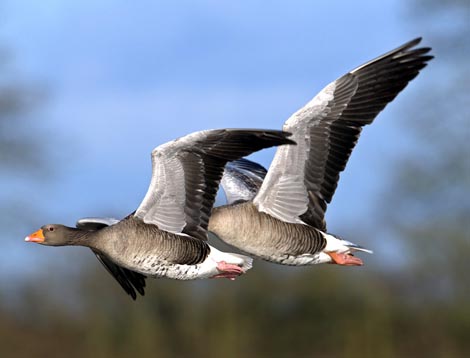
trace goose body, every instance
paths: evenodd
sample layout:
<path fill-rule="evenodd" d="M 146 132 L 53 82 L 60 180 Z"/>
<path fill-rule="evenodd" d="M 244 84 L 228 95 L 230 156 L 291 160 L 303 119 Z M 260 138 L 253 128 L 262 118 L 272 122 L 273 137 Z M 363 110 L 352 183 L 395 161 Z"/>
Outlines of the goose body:
<path fill-rule="evenodd" d="M 222 252 L 207 244 L 207 224 L 226 162 L 240 158 L 262 148 L 284 144 L 295 144 L 287 138 L 290 134 L 283 131 L 222 129 L 197 132 L 159 146 L 152 151 L 152 176 L 149 188 L 142 202 L 134 213 L 121 220 L 92 218 L 80 220 L 75 228 L 54 224 L 44 225 L 41 229 L 26 237 L 26 241 L 52 246 L 75 245 L 89 247 L 101 262 L 129 295 L 136 299 L 136 290 L 143 295 L 146 276 L 161 277 L 183 280 L 222 277 L 232 279 L 244 273 L 251 268 L 252 258 L 241 255 Z"/>
<path fill-rule="evenodd" d="M 303 265 L 322 263 L 334 263 L 342 265 L 362 265 L 362 260 L 354 256 L 355 251 L 370 251 L 327 232 L 324 216 L 328 205 L 331 201 L 338 183 L 340 174 L 345 168 L 347 162 L 364 126 L 371 123 L 382 109 L 406 86 L 433 57 L 427 54 L 431 48 L 414 48 L 422 39 L 415 39 L 355 69 L 329 84 L 305 106 L 296 112 L 285 122 L 283 129 L 292 133 L 292 138 L 298 145 L 279 147 L 264 180 L 259 180 L 263 173 L 258 169 L 253 169 L 251 176 L 245 173 L 251 169 L 247 162 L 241 170 L 246 174 L 221 183 L 228 193 L 227 197 L 230 204 L 213 209 L 208 229 L 225 242 L 252 256 L 280 264 Z M 252 183 L 263 183 L 254 187 Z"/>
<path fill-rule="evenodd" d="M 300 223 L 289 223 L 281 221 L 265 213 L 259 211 L 253 203 L 248 201 L 214 208 L 210 219 L 209 230 L 231 245 L 252 256 L 276 263 L 286 265 L 299 266 L 333 262 L 331 255 L 326 253 L 335 253 L 347 255 L 355 251 L 362 251 L 371 253 L 371 251 L 322 231 L 314 227 Z M 348 265 L 361 264 L 358 258 L 348 257 Z"/>
<path fill-rule="evenodd" d="M 218 263 L 223 261 L 238 266 L 244 273 L 251 267 L 252 259 L 246 256 L 222 252 L 203 241 L 184 234 L 182 235 L 160 230 L 154 225 L 145 223 L 133 216 L 95 232 L 97 238 L 93 240 L 93 249 L 108 257 L 113 257 L 115 264 L 154 278 L 164 277 L 181 280 L 189 280 L 203 278 L 209 278 L 220 274 L 220 266 L 218 269 Z"/>

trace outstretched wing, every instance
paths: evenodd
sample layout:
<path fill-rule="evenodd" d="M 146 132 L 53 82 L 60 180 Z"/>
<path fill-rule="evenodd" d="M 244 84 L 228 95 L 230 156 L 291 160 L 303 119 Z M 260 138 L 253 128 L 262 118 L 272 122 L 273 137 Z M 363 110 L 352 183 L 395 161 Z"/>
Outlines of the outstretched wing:
<path fill-rule="evenodd" d="M 94 217 L 87 217 L 79 219 L 76 223 L 76 227 L 79 229 L 89 231 L 96 231 L 105 227 L 113 225 L 119 222 L 120 220 L 114 218 Z"/>
<path fill-rule="evenodd" d="M 207 240 L 207 228 L 209 217 L 223 172 L 225 164 L 229 161 L 238 159 L 260 149 L 283 144 L 290 144 L 295 143 L 287 138 L 290 134 L 282 131 L 268 130 L 222 129 L 197 132 L 178 139 L 155 148 L 152 152 L 152 163 L 153 169 L 151 182 L 146 196 L 134 215 L 148 224 L 153 224 L 163 230 L 178 234 L 186 234 L 202 240 Z"/>
<path fill-rule="evenodd" d="M 134 301 L 137 296 L 136 291 L 143 296 L 145 293 L 144 289 L 146 285 L 145 281 L 146 277 L 143 275 L 120 266 L 116 264 L 105 256 L 94 250 L 92 250 L 96 257 L 121 286 L 127 294 L 129 294 Z M 119 220 L 112 218 L 104 218 L 91 217 L 79 219 L 76 224 L 76 227 L 82 230 L 92 231 L 96 231 L 119 222 Z"/>
<path fill-rule="evenodd" d="M 414 48 L 422 39 L 417 38 L 355 69 L 328 85 L 304 107 L 292 115 L 285 123 L 283 129 L 293 133 L 292 139 L 297 142 L 297 146 L 286 146 L 278 148 L 271 166 L 259 192 L 253 201 L 259 210 L 269 214 L 285 222 L 303 222 L 322 230 L 326 230 L 324 215 L 328 204 L 332 199 L 341 173 L 344 169 L 352 151 L 357 142 L 363 126 L 371 123 L 379 113 L 419 72 L 434 57 L 427 54 L 431 48 Z"/>
<path fill-rule="evenodd" d="M 259 164 L 243 158 L 238 160 L 232 161 L 227 163 L 221 180 L 221 185 L 224 191 L 229 205 L 238 201 L 247 201 L 251 200 L 255 197 L 259 190 L 266 175 L 267 171 L 264 167 Z"/>

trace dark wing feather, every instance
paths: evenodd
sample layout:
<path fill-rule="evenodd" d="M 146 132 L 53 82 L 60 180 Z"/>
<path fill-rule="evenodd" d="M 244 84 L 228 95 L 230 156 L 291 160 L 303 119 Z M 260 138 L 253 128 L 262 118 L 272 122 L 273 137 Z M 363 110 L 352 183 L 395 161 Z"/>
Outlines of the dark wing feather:
<path fill-rule="evenodd" d="M 147 277 L 141 274 L 125 268 L 116 264 L 107 258 L 96 251 L 92 250 L 95 254 L 97 258 L 103 265 L 106 269 L 116 280 L 121 286 L 127 294 L 131 296 L 134 301 L 137 297 L 136 291 L 144 296 L 145 292 L 144 289 L 146 285 L 145 279 Z"/>
<path fill-rule="evenodd" d="M 244 158 L 241 159 L 235 160 L 227 163 L 226 168 L 230 167 L 235 170 L 243 171 L 255 177 L 259 180 L 263 180 L 267 173 L 267 169 L 258 163 Z"/>
<path fill-rule="evenodd" d="M 134 301 L 137 297 L 136 291 L 143 296 L 145 293 L 144 289 L 146 285 L 146 276 L 123 267 L 116 264 L 105 256 L 92 249 L 97 258 L 106 269 L 115 279 L 119 283 L 126 293 L 130 295 Z M 76 227 L 82 230 L 93 231 L 97 231 L 114 223 L 118 220 L 109 218 L 84 218 L 77 221 Z"/>
<path fill-rule="evenodd" d="M 182 156 L 182 160 L 186 179 L 186 205 L 185 210 L 187 223 L 183 232 L 189 235 L 200 239 L 207 240 L 207 226 L 218 188 L 226 163 L 240 158 L 260 149 L 282 144 L 294 144 L 287 137 L 289 133 L 278 131 L 246 130 L 219 130 L 212 131 L 211 135 L 197 145 L 197 149 Z M 192 174 L 186 177 L 186 173 Z"/>

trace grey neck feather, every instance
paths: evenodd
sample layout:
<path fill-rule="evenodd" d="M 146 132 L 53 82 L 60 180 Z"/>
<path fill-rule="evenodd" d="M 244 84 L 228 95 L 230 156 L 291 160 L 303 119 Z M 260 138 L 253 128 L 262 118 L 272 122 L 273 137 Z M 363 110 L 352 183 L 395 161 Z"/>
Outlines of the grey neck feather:
<path fill-rule="evenodd" d="M 66 241 L 64 245 L 82 246 L 89 247 L 93 247 L 96 236 L 97 232 L 89 231 L 82 230 L 68 227 L 66 227 L 66 235 L 65 237 Z"/>

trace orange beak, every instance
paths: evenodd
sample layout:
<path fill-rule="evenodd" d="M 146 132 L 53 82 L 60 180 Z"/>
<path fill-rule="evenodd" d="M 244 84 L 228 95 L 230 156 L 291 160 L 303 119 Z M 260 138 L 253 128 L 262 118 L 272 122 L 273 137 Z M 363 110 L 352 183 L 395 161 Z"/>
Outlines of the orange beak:
<path fill-rule="evenodd" d="M 31 234 L 25 238 L 25 241 L 30 242 L 40 243 L 44 242 L 45 237 L 44 236 L 43 231 L 44 230 L 40 229 L 39 230 Z"/>

